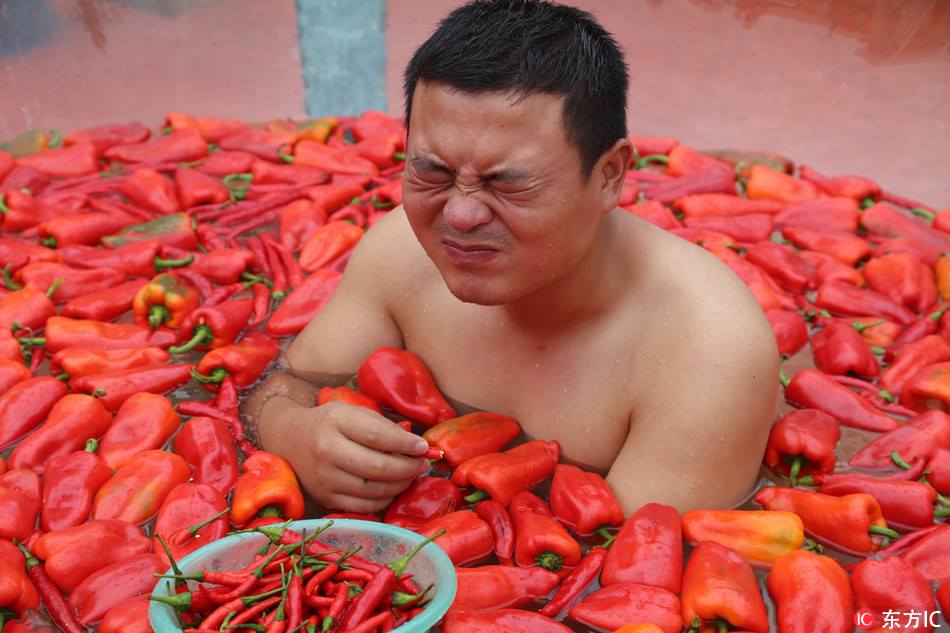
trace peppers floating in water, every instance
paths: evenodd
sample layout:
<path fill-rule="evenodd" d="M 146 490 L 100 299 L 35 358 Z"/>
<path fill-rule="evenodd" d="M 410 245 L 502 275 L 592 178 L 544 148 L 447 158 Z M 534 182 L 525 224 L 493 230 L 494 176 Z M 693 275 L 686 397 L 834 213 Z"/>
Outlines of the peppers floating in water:
<path fill-rule="evenodd" d="M 286 520 L 302 518 L 304 508 L 303 496 L 295 474 L 289 464 L 281 457 L 262 451 L 258 451 L 246 459 L 243 465 L 243 472 L 237 482 L 231 502 L 231 520 L 234 525 L 242 527 L 261 514 L 276 514 Z"/>
<path fill-rule="evenodd" d="M 455 412 L 439 391 L 428 369 L 419 357 L 406 350 L 389 347 L 381 347 L 368 356 L 359 367 L 358 378 L 361 391 L 383 406 L 391 408 L 401 414 L 428 427 L 457 416 Z"/>
<path fill-rule="evenodd" d="M 188 315 L 200 306 L 200 298 L 194 287 L 188 282 L 174 273 L 161 273 L 140 289 L 133 301 L 133 310 L 136 323 L 141 325 L 148 324 L 153 330 L 163 325 L 173 329 L 179 327 Z"/>

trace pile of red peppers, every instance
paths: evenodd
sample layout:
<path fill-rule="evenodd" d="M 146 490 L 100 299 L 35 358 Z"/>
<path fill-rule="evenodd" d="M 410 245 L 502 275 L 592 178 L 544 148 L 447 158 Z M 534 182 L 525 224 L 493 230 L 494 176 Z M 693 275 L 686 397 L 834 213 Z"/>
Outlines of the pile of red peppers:
<path fill-rule="evenodd" d="M 170 112 L 158 133 L 138 123 L 97 127 L 68 134 L 33 131 L 0 145 L 0 611 L 2 633 L 37 631 L 148 632 L 149 593 L 177 560 L 234 530 L 258 530 L 274 543 L 254 569 L 218 577 L 179 578 L 172 601 L 185 628 L 208 631 L 390 631 L 423 609 L 431 594 L 400 574 L 405 565 L 320 550 L 320 541 L 285 530 L 281 523 L 304 516 L 304 497 L 287 461 L 257 449 L 244 435 L 237 404 L 274 362 L 284 341 L 300 331 L 331 297 L 357 241 L 400 199 L 406 132 L 401 122 L 376 111 L 358 116 L 270 122 L 263 129 L 235 121 Z M 678 511 L 654 502 L 626 516 L 602 476 L 561 462 L 556 441 L 522 441 L 518 421 L 490 411 L 457 416 L 421 360 L 405 350 L 381 348 L 366 358 L 351 386 L 319 389 L 314 405 L 339 400 L 380 411 L 426 438 L 433 467 L 378 515 L 327 515 L 390 522 L 431 538 L 457 564 L 459 594 L 440 626 L 445 633 L 607 631 L 634 633 L 719 631 L 788 632 L 876 630 L 934 631 L 950 605 L 950 214 L 907 199 L 858 176 L 829 177 L 773 154 L 701 153 L 670 138 L 633 137 L 636 156 L 624 182 L 621 209 L 709 250 L 745 282 L 771 324 L 787 369 L 781 376 L 788 407 L 773 427 L 763 461 L 770 479 L 742 509 Z"/>

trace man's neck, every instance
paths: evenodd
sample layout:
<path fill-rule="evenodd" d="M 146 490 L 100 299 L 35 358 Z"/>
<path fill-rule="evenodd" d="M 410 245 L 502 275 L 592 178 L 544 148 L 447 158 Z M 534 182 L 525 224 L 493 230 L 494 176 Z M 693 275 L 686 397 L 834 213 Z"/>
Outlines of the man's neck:
<path fill-rule="evenodd" d="M 501 307 L 511 326 L 528 333 L 549 337 L 560 334 L 609 312 L 621 301 L 633 273 L 627 264 L 629 260 L 621 250 L 623 242 L 618 234 L 622 229 L 620 218 L 615 210 L 606 216 L 589 251 L 575 268 L 565 276 L 530 295 Z"/>

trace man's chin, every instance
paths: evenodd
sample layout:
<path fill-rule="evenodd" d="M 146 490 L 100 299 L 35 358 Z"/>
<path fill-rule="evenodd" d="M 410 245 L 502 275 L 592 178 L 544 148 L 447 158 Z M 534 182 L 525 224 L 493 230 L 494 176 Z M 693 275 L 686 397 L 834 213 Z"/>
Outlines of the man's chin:
<path fill-rule="evenodd" d="M 512 301 L 512 294 L 497 288 L 493 288 L 483 280 L 463 280 L 447 279 L 443 278 L 448 289 L 456 298 L 465 303 L 489 306 L 501 305 Z"/>

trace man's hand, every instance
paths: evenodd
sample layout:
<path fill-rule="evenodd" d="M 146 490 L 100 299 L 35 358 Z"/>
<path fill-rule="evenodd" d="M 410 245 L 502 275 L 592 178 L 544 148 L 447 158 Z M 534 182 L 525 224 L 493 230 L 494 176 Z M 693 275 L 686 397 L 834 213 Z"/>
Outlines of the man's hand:
<path fill-rule="evenodd" d="M 340 402 L 333 402 L 317 407 L 305 407 L 288 398 L 279 396 L 268 401 L 262 411 L 261 440 L 266 449 L 284 456 L 292 465 L 306 492 L 319 503 L 328 508 L 356 512 L 375 512 L 385 507 L 418 476 L 429 469 L 429 461 L 409 456 L 423 454 L 429 446 L 420 437 L 405 431 L 388 419 L 370 410 Z"/>

